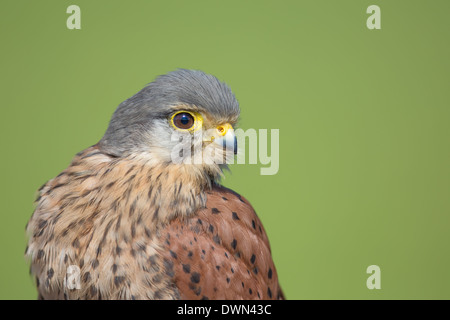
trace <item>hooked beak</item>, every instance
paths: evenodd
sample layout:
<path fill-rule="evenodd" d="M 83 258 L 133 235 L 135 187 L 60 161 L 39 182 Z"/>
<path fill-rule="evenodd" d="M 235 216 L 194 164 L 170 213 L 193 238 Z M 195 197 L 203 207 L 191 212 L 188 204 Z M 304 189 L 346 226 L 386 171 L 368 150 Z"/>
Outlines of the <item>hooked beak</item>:
<path fill-rule="evenodd" d="M 227 123 L 223 125 L 219 125 L 216 129 L 213 136 L 207 137 L 206 141 L 211 141 L 228 150 L 233 150 L 234 154 L 237 154 L 237 140 L 233 127 L 228 123 Z"/>

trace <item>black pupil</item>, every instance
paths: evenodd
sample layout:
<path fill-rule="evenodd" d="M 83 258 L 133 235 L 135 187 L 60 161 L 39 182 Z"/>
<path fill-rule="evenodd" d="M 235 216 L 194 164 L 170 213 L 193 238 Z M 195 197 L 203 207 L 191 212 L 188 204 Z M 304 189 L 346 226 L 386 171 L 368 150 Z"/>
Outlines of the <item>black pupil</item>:
<path fill-rule="evenodd" d="M 185 114 L 184 113 L 181 117 L 180 121 L 183 125 L 187 125 L 188 124 L 190 120 L 188 116 Z"/>

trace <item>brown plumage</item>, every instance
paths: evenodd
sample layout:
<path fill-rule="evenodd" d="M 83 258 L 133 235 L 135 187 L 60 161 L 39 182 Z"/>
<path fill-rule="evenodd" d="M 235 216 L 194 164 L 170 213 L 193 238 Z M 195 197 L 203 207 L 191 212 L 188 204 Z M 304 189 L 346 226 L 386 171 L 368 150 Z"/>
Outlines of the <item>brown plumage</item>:
<path fill-rule="evenodd" d="M 115 153 L 119 148 L 115 145 L 111 147 L 102 142 L 77 154 L 68 168 L 40 188 L 36 208 L 26 228 L 30 238 L 26 252 L 31 261 L 31 272 L 35 277 L 40 299 L 278 299 L 283 298 L 266 233 L 254 210 L 246 199 L 217 183 L 221 166 L 201 164 L 177 164 L 163 159 L 164 153 L 159 150 L 150 154 L 133 150 L 119 155 Z M 201 110 L 206 122 L 217 118 L 209 111 Z M 77 270 L 75 280 L 68 271 L 72 266 Z M 172 105 L 186 108 L 185 104 L 176 103 Z M 67 285 L 74 279 L 77 286 Z"/>
<path fill-rule="evenodd" d="M 278 299 L 282 297 L 274 264 L 272 260 L 268 239 L 260 221 L 252 207 L 247 200 L 234 192 L 221 186 L 215 186 L 207 195 L 207 201 L 206 208 L 201 209 L 189 219 L 172 221 L 161 233 L 165 246 L 164 257 L 173 264 L 174 276 L 173 280 L 179 291 L 182 299 Z"/>

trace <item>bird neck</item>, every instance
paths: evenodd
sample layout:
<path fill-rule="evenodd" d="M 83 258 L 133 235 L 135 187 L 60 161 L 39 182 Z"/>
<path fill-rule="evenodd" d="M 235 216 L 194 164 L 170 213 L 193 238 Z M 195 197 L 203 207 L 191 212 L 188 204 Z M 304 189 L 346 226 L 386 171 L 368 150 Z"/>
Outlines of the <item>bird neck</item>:
<path fill-rule="evenodd" d="M 143 221 L 148 225 L 155 227 L 169 222 L 176 217 L 187 217 L 206 205 L 206 191 L 211 189 L 215 179 L 211 172 L 200 166 L 192 165 L 183 165 L 163 163 L 143 158 L 135 154 L 124 158 L 116 158 L 106 155 L 93 146 L 75 157 L 71 165 L 65 172 L 64 177 L 72 177 L 78 181 L 79 198 L 77 202 L 97 204 L 100 211 L 107 211 L 123 215 L 134 216 Z"/>

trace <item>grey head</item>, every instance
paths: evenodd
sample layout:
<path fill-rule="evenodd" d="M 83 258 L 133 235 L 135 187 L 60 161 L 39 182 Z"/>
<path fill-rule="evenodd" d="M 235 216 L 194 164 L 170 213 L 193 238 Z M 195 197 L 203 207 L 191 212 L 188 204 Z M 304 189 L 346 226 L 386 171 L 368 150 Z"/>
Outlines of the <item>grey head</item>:
<path fill-rule="evenodd" d="M 179 110 L 190 110 L 200 113 L 209 120 L 203 124 L 211 127 L 223 123 L 229 123 L 233 125 L 237 122 L 240 112 L 239 105 L 234 95 L 228 86 L 213 76 L 197 70 L 179 69 L 167 74 L 159 76 L 140 91 L 120 104 L 114 113 L 105 134 L 98 144 L 101 151 L 116 157 L 123 157 L 141 152 L 152 153 L 165 161 L 169 161 L 169 153 L 174 143 L 171 139 L 172 134 L 175 129 L 170 125 L 170 116 Z"/>

